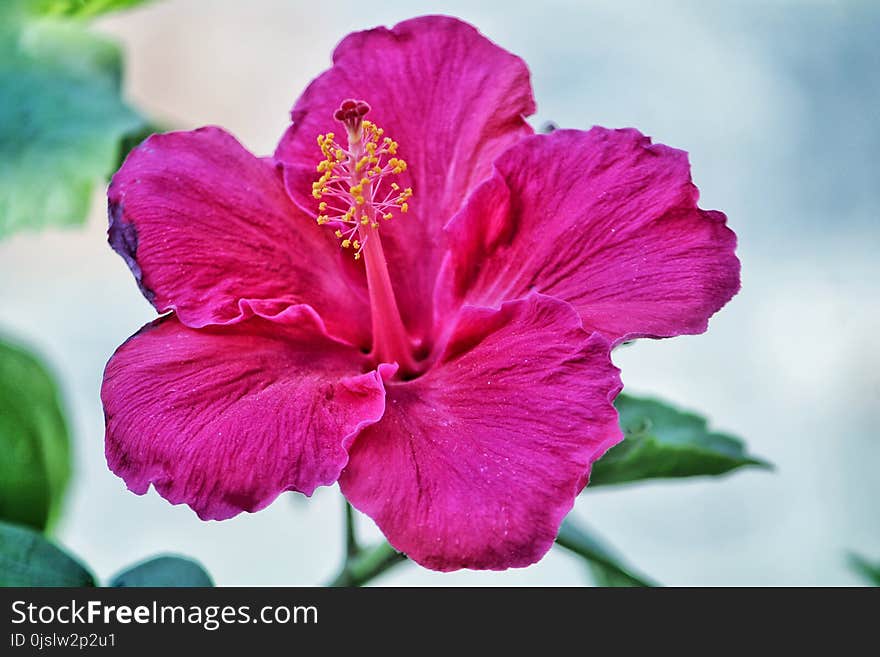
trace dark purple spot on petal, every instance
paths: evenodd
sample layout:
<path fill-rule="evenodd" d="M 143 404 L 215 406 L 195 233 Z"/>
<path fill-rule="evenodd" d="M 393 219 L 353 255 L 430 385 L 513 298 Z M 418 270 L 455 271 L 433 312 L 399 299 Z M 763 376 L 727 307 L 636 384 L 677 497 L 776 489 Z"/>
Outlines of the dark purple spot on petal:
<path fill-rule="evenodd" d="M 136 227 L 133 223 L 125 222 L 122 202 L 111 200 L 108 205 L 109 226 L 108 231 L 108 241 L 112 248 L 124 259 L 135 278 L 139 288 L 146 299 L 152 304 L 156 294 L 144 285 L 142 270 L 136 259 L 138 244 L 138 236 Z"/>

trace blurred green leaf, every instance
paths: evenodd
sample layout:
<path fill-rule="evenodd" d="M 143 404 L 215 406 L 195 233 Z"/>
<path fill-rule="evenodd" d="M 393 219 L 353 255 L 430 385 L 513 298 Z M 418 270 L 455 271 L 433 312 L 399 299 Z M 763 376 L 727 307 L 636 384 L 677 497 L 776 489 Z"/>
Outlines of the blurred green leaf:
<path fill-rule="evenodd" d="M 590 480 L 590 487 L 658 478 L 667 478 L 722 474 L 743 466 L 771 467 L 768 463 L 747 453 L 743 442 L 735 437 L 709 431 L 706 419 L 698 415 L 680 410 L 659 401 L 619 395 L 615 403 L 620 415 L 621 426 L 626 438 L 594 464 Z"/>
<path fill-rule="evenodd" d="M 0 4 L 0 169 L 0 239 L 18 230 L 81 223 L 85 218 L 95 184 L 109 176 L 117 162 L 121 139 L 144 128 L 144 121 L 124 104 L 120 96 L 121 54 L 117 44 L 89 32 L 77 21 L 37 18 L 33 14 L 33 0 L 11 0 Z"/>
<path fill-rule="evenodd" d="M 144 124 L 134 131 L 124 136 L 120 142 L 115 169 L 119 169 L 121 167 L 129 153 L 151 135 L 157 133 L 165 132 L 167 128 L 154 124 Z"/>
<path fill-rule="evenodd" d="M 104 13 L 131 8 L 153 0 L 31 0 L 34 7 L 34 12 L 43 15 L 82 18 L 90 18 Z"/>
<path fill-rule="evenodd" d="M 0 453 L 4 454 L 0 462 L 0 519 L 30 526 L 38 530 L 44 530 L 57 515 L 70 475 L 70 447 L 68 431 L 63 415 L 55 382 L 44 366 L 32 355 L 21 349 L 0 341 Z"/>
<path fill-rule="evenodd" d="M 124 570 L 112 579 L 110 586 L 117 587 L 210 587 L 214 586 L 213 580 L 201 565 L 195 561 L 188 558 L 171 555 L 163 555 L 146 560 Z"/>
<path fill-rule="evenodd" d="M 562 524 L 556 540 L 557 544 L 583 558 L 588 564 L 598 586 L 615 587 L 653 587 L 658 585 L 646 577 L 636 573 L 623 563 L 603 541 L 585 528 L 578 525 L 568 517 Z"/>
<path fill-rule="evenodd" d="M 39 533 L 29 528 L 0 521 L 0 586 L 7 587 L 15 586 L 28 587 L 58 586 L 63 587 L 94 586 L 95 582 L 91 573 L 74 558 L 47 540 Z"/>
<path fill-rule="evenodd" d="M 851 553 L 849 556 L 849 561 L 851 568 L 873 586 L 880 586 L 880 561 L 873 563 L 859 554 Z"/>

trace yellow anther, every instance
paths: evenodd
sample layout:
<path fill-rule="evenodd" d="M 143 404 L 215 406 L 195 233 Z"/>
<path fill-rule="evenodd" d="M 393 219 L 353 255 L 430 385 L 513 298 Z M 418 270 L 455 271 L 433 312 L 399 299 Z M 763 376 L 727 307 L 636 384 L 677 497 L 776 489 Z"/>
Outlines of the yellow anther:
<path fill-rule="evenodd" d="M 320 225 L 332 223 L 347 228 L 331 228 L 343 249 L 353 249 L 354 259 L 361 259 L 364 247 L 364 242 L 354 238 L 366 234 L 357 232 L 368 228 L 376 230 L 382 220 L 388 221 L 394 217 L 392 208 L 397 206 L 402 214 L 409 211 L 408 201 L 413 195 L 412 187 L 403 188 L 397 183 L 386 179 L 392 174 L 399 174 L 408 170 L 406 161 L 396 156 L 399 144 L 390 137 L 384 137 L 384 131 L 369 120 L 360 123 L 360 144 L 352 144 L 349 150 L 337 144 L 334 133 L 318 134 L 317 142 L 325 158 L 315 165 L 319 176 L 312 186 L 313 197 L 319 201 L 316 222 Z M 378 198 L 374 198 L 384 181 L 394 190 Z M 343 212 L 330 207 L 338 202 L 348 209 Z M 322 201 L 324 195 L 339 201 Z M 346 123 L 350 140 L 353 134 Z"/>

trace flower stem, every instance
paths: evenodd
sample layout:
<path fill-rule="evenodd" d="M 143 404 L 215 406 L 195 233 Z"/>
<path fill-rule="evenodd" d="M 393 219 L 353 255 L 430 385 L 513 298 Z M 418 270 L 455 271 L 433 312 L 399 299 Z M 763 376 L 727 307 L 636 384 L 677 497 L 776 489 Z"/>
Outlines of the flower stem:
<path fill-rule="evenodd" d="M 354 512 L 350 503 L 344 499 L 346 540 L 346 561 L 350 561 L 360 553 L 361 549 L 357 539 L 355 527 Z"/>
<path fill-rule="evenodd" d="M 600 583 L 601 586 L 624 586 L 653 587 L 658 585 L 648 578 L 632 571 L 618 558 L 596 537 L 584 527 L 578 526 L 570 516 L 562 523 L 556 539 L 556 544 L 569 551 L 579 556 L 589 563 L 595 574 L 597 567 L 603 573 L 602 582 L 608 581 L 608 574 L 618 583 Z"/>
<path fill-rule="evenodd" d="M 363 548 L 358 542 L 355 529 L 355 511 L 348 501 L 344 499 L 344 511 L 346 543 L 345 561 L 340 571 L 328 585 L 334 587 L 354 587 L 361 586 L 396 565 L 406 560 L 406 556 L 393 549 L 386 541 L 369 548 Z"/>
<path fill-rule="evenodd" d="M 382 543 L 362 551 L 359 555 L 352 559 L 347 560 L 341 571 L 328 586 L 334 587 L 356 587 L 361 586 L 396 565 L 406 560 L 406 556 L 398 552 L 387 543 L 383 541 Z"/>

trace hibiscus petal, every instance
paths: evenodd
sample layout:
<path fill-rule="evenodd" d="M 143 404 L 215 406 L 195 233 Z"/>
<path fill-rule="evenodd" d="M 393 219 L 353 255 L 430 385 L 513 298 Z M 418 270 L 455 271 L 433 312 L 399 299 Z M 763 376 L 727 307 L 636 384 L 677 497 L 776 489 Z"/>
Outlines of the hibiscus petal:
<path fill-rule="evenodd" d="M 442 229 L 474 187 L 493 172 L 491 164 L 504 149 L 533 131 L 522 118 L 536 111 L 526 63 L 491 42 L 470 25 L 449 17 L 429 16 L 405 21 L 390 29 L 382 27 L 349 35 L 334 51 L 333 67 L 313 81 L 292 109 L 292 124 L 280 143 L 275 155 L 285 166 L 285 177 L 290 195 L 313 214 L 317 210 L 310 192 L 317 162 L 323 158 L 315 140 L 318 134 L 342 129 L 332 116 L 342 100 L 350 97 L 367 101 L 373 108 L 368 117 L 400 144 L 400 154 L 410 166 L 398 179 L 402 187 L 411 186 L 415 190 L 409 213 L 382 227 L 382 237 L 403 319 L 417 337 L 425 337 L 431 325 L 432 293 L 445 246 Z"/>
<path fill-rule="evenodd" d="M 686 152 L 655 144 L 635 130 L 609 130 L 597 127 L 587 132 L 566 130 L 528 138 L 497 159 L 495 174 L 475 192 L 464 209 L 448 225 L 451 247 L 438 288 L 438 306 L 448 309 L 462 302 L 492 306 L 535 290 L 569 301 L 579 312 L 587 330 L 599 330 L 615 342 L 635 337 L 663 337 L 704 332 L 709 318 L 739 290 L 739 262 L 734 254 L 736 238 L 722 213 L 697 208 L 698 191 L 692 183 Z"/>
<path fill-rule="evenodd" d="M 337 242 L 289 200 L 276 167 L 250 154 L 228 132 L 210 127 L 194 131 L 154 135 L 132 151 L 109 185 L 110 244 L 128 263 L 146 297 L 160 312 L 175 309 L 181 322 L 192 327 L 234 323 L 255 314 L 276 314 L 286 306 L 308 303 L 321 315 L 331 333 L 360 344 L 369 345 L 369 320 L 364 287 L 350 282 L 339 267 L 340 251 Z"/>
<path fill-rule="evenodd" d="M 552 545 L 561 522 L 587 480 L 591 464 L 622 438 L 612 400 L 621 388 L 617 369 L 610 363 L 608 342 L 598 334 L 587 336 L 570 304 L 538 294 L 503 305 L 500 310 L 466 308 L 442 359 L 422 377 L 406 382 L 386 382 L 387 406 L 382 421 L 363 430 L 351 450 L 349 463 L 339 480 L 343 492 L 353 505 L 373 518 L 394 547 L 428 568 L 447 571 L 460 568 L 495 569 L 526 566 L 538 560 Z"/>
<path fill-rule="evenodd" d="M 348 460 L 347 450 L 360 428 L 381 418 L 385 399 L 380 376 L 375 372 L 362 374 L 367 368 L 365 357 L 358 350 L 328 338 L 311 310 L 291 307 L 273 319 L 253 318 L 228 326 L 193 329 L 184 326 L 172 315 L 146 326 L 118 349 L 106 367 L 102 391 L 106 422 L 106 456 L 111 470 L 124 479 L 133 493 L 144 494 L 152 483 L 160 494 L 174 504 L 186 503 L 204 519 L 225 519 L 244 511 L 257 511 L 270 503 L 283 491 L 294 490 L 310 495 L 317 486 L 333 484 Z"/>

